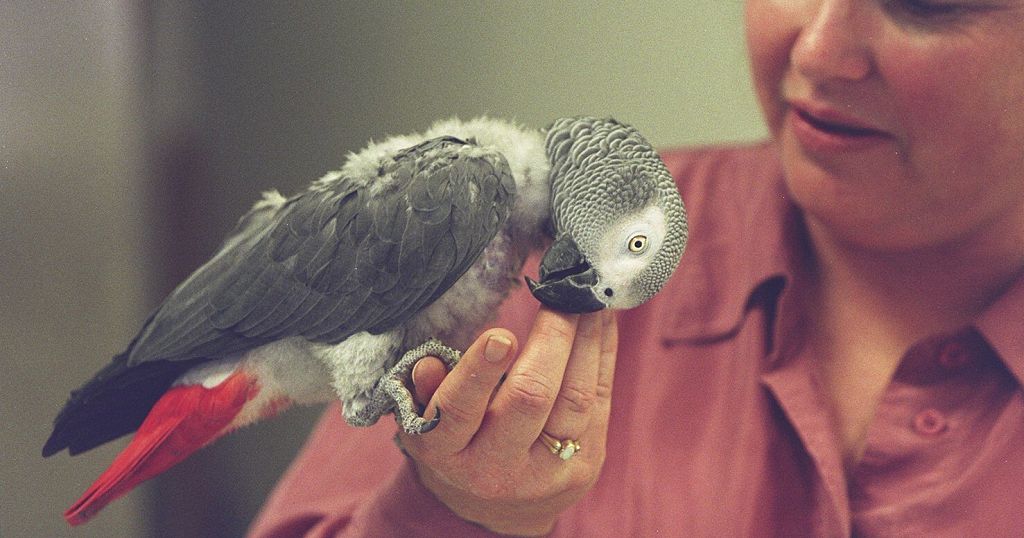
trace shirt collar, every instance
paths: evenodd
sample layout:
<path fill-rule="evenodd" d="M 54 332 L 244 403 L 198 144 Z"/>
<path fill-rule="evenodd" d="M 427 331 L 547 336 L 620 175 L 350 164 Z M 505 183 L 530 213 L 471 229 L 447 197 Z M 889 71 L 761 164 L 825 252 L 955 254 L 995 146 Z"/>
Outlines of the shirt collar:
<path fill-rule="evenodd" d="M 763 145 L 723 163 L 710 159 L 706 162 L 689 163 L 686 170 L 672 170 L 689 177 L 682 186 L 684 199 L 694 201 L 689 207 L 689 225 L 692 239 L 672 280 L 665 296 L 691 298 L 678 303 L 662 334 L 669 341 L 712 341 L 729 336 L 738 328 L 757 289 L 768 281 L 781 277 L 789 282 L 793 273 L 794 258 L 802 249 L 803 233 L 802 217 L 789 199 L 784 186 L 781 168 L 771 146 Z"/>
<path fill-rule="evenodd" d="M 1016 378 L 1019 384 L 1024 385 L 1024 330 L 1021 326 L 1024 321 L 1024 275 L 1021 275 L 996 301 L 979 316 L 974 325 L 979 330 Z"/>

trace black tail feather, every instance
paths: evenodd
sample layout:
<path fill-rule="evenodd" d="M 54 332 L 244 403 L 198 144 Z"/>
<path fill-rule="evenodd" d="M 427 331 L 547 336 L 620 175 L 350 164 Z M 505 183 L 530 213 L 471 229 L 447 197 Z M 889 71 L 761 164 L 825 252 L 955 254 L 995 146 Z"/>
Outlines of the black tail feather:
<path fill-rule="evenodd" d="M 126 354 L 116 357 L 80 389 L 72 392 L 67 402 L 55 420 L 53 431 L 42 449 L 42 456 L 48 457 L 66 448 L 72 456 L 83 452 L 137 430 L 155 403 L 178 377 L 193 366 L 207 359 L 198 359 L 179 361 L 154 361 L 127 367 Z"/>

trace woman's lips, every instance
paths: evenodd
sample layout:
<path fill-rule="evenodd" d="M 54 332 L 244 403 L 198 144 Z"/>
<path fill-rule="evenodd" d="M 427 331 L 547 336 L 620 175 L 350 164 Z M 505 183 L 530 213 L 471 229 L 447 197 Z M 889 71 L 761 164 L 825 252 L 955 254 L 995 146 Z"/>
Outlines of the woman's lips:
<path fill-rule="evenodd" d="M 891 135 L 860 120 L 826 109 L 813 110 L 808 107 L 794 105 L 789 108 L 786 117 L 787 126 L 801 146 L 807 151 L 820 154 L 857 152 L 868 149 L 891 140 Z"/>

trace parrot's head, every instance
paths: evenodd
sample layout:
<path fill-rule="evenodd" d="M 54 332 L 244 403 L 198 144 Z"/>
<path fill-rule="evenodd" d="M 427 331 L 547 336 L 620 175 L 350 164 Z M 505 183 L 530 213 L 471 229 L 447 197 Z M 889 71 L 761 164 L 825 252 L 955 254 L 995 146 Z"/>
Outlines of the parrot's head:
<path fill-rule="evenodd" d="M 543 304 L 564 312 L 578 313 L 591 312 L 606 308 L 625 309 L 640 305 L 657 293 L 673 273 L 686 246 L 688 232 L 685 209 L 672 177 L 658 154 L 636 129 L 613 120 L 582 117 L 558 119 L 547 131 L 546 150 L 551 166 L 551 198 L 555 240 L 542 259 L 539 271 L 540 282 L 526 278 L 531 292 Z"/>

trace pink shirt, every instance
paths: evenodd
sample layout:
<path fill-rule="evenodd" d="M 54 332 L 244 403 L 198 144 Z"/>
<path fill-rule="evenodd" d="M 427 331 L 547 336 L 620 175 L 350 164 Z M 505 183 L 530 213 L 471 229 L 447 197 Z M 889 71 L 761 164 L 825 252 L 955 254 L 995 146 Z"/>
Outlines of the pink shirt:
<path fill-rule="evenodd" d="M 804 344 L 805 317 L 796 300 L 806 266 L 804 228 L 799 214 L 787 200 L 778 163 L 769 145 L 670 152 L 663 156 L 679 183 L 690 214 L 691 244 L 668 287 L 645 306 L 620 314 L 620 341 L 606 464 L 594 489 L 561 516 L 553 535 L 566 537 L 815 535 L 1024 536 L 1024 529 L 1024 277 L 970 326 L 918 342 L 904 357 L 870 427 L 865 454 L 857 466 L 845 473 L 836 428 L 811 362 L 816 359 Z M 388 419 L 367 430 L 346 426 L 336 405 L 331 407 L 250 530 L 253 536 L 492 536 L 486 530 L 457 518 L 418 483 L 413 470 L 391 441 L 396 426 Z M 499 322 L 524 336 L 535 302 L 520 288 Z"/>

